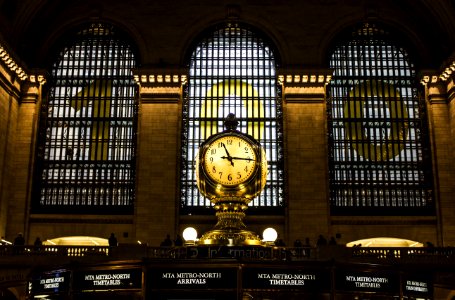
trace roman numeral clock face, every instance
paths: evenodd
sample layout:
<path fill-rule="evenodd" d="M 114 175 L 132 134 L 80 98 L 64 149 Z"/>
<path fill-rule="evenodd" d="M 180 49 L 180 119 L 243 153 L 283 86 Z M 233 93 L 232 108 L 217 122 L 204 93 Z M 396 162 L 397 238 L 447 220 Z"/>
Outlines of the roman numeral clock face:
<path fill-rule="evenodd" d="M 228 186 L 234 186 L 245 182 L 252 176 L 256 168 L 256 155 L 254 150 L 250 143 L 244 139 L 237 136 L 223 136 L 213 141 L 207 149 L 204 155 L 204 166 L 205 172 L 214 182 Z"/>

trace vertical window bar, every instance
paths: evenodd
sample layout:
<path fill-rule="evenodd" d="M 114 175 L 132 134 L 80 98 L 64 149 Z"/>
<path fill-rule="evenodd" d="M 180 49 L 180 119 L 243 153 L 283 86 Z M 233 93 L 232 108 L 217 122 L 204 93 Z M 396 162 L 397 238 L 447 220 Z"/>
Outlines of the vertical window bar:
<path fill-rule="evenodd" d="M 337 46 L 332 55 L 330 64 L 335 70 L 330 87 L 330 96 L 327 105 L 328 109 L 330 186 L 331 208 L 333 214 L 428 214 L 434 213 L 433 206 L 431 176 L 424 166 L 428 166 L 431 162 L 422 160 L 430 157 L 428 153 L 421 155 L 430 148 L 422 143 L 428 143 L 423 109 L 418 111 L 415 107 L 424 108 L 423 100 L 419 99 L 415 82 L 415 72 L 404 50 L 396 45 L 387 32 L 378 28 L 373 24 L 364 24 L 345 41 Z"/>
<path fill-rule="evenodd" d="M 268 182 L 263 194 L 259 198 L 252 201 L 250 212 L 262 213 L 274 207 L 278 207 L 274 213 L 282 213 L 283 195 L 269 192 L 282 189 L 284 182 L 283 178 L 278 176 L 282 164 L 277 162 L 283 158 L 276 154 L 282 147 L 282 136 L 276 137 L 277 133 L 282 125 L 282 120 L 276 117 L 277 86 L 275 78 L 276 74 L 273 53 L 254 32 L 237 24 L 233 24 L 217 28 L 213 33 L 208 35 L 196 46 L 191 58 L 188 84 L 190 88 L 183 109 L 183 136 L 182 162 L 189 161 L 193 162 L 194 157 L 190 157 L 187 153 L 196 152 L 199 146 L 209 136 L 222 130 L 223 120 L 229 112 L 234 112 L 239 120 L 239 130 L 255 136 L 266 149 L 269 160 L 269 168 L 270 172 Z M 194 177 L 188 181 L 182 176 L 181 191 L 181 210 L 182 214 L 197 213 L 212 213 L 209 200 L 203 199 L 197 190 Z M 182 174 L 194 173 L 194 163 L 190 164 L 182 163 Z M 195 194 L 194 198 L 202 199 L 197 203 L 193 202 L 188 198 L 190 185 Z M 199 107 L 199 111 L 190 109 L 193 105 Z M 199 65 L 203 64 L 204 68 L 198 69 Z M 198 86 L 197 90 L 192 87 Z"/>
<path fill-rule="evenodd" d="M 35 195 L 40 195 L 40 199 L 33 202 L 34 212 L 53 213 L 121 213 L 131 213 L 133 209 L 135 191 L 135 141 L 132 133 L 136 126 L 137 113 L 135 95 L 136 86 L 133 80 L 131 70 L 135 65 L 135 59 L 130 46 L 122 36 L 112 26 L 105 24 L 92 24 L 87 28 L 75 34 L 74 43 L 63 48 L 52 70 L 50 94 L 47 102 L 43 102 L 38 145 L 36 176 L 34 187 Z"/>

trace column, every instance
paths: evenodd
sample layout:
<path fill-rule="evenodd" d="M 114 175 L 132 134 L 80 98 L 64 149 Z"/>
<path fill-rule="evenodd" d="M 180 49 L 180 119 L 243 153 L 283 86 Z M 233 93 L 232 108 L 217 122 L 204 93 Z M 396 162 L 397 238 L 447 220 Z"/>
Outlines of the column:
<path fill-rule="evenodd" d="M 283 85 L 283 91 L 286 138 L 285 142 L 288 183 L 288 217 L 287 228 L 288 244 L 291 245 L 295 239 L 303 240 L 308 236 L 314 245 L 318 234 L 327 235 L 329 230 L 328 199 L 328 159 L 326 123 L 326 86 L 331 78 L 332 71 L 326 70 L 307 70 L 303 69 L 282 72 L 279 77 Z"/>
<path fill-rule="evenodd" d="M 448 87 L 453 80 L 445 80 L 444 77 L 433 74 L 424 76 L 422 81 L 425 85 L 426 97 L 428 109 L 430 132 L 432 147 L 434 182 L 435 186 L 434 193 L 434 199 L 436 206 L 436 211 L 438 218 L 438 242 L 439 246 L 453 246 L 455 242 L 455 204 L 453 196 L 455 191 L 453 180 L 455 174 L 453 158 L 455 123 L 455 105 L 448 95 Z"/>
<path fill-rule="evenodd" d="M 33 243 L 34 237 L 29 237 L 29 212 L 31 197 L 32 181 L 34 165 L 35 150 L 38 122 L 38 118 L 42 97 L 42 86 L 45 82 L 44 72 L 36 72 L 29 75 L 28 79 L 23 82 L 21 86 L 21 96 L 19 102 L 12 103 L 11 118 L 10 122 L 13 144 L 8 160 L 12 165 L 12 169 L 7 172 L 10 182 L 9 187 L 11 188 L 8 215 L 7 235 L 9 239 L 13 239 L 19 231 L 23 233 L 27 243 Z"/>
<path fill-rule="evenodd" d="M 135 79 L 139 86 L 140 102 L 139 106 L 138 135 L 137 196 L 135 208 L 136 238 L 142 242 L 146 241 L 150 246 L 158 246 L 168 233 L 174 238 L 176 233 L 177 215 L 179 202 L 178 179 L 178 166 L 180 151 L 180 123 L 182 91 L 182 86 L 186 81 L 186 74 L 183 70 L 159 69 L 140 69 L 135 74 Z"/>

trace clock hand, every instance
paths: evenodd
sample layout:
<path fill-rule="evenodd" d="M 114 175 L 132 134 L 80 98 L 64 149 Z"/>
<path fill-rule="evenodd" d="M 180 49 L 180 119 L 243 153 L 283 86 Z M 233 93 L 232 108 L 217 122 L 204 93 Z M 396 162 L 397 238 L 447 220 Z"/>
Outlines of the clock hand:
<path fill-rule="evenodd" d="M 230 161 L 231 165 L 234 166 L 234 164 L 231 156 L 223 156 L 220 158 L 224 159 L 228 159 L 226 160 Z"/>
<path fill-rule="evenodd" d="M 254 161 L 254 159 L 249 158 L 235 157 L 231 157 L 231 160 L 237 159 L 235 160 L 241 160 Z"/>
<path fill-rule="evenodd" d="M 234 164 L 232 160 L 232 158 L 229 153 L 224 143 L 222 143 L 222 145 L 224 148 L 227 155 L 227 157 L 226 157 L 230 162 L 233 167 L 234 165 Z M 224 158 L 223 156 L 222 158 Z"/>

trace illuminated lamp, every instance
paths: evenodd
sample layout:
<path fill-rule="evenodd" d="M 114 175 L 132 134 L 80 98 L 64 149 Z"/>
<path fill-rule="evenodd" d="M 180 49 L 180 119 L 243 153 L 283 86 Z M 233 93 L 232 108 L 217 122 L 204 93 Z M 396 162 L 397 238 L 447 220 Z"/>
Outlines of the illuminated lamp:
<path fill-rule="evenodd" d="M 263 241 L 267 244 L 274 244 L 278 236 L 277 231 L 273 228 L 266 228 L 263 232 Z"/>
<path fill-rule="evenodd" d="M 196 239 L 197 241 L 197 232 L 195 228 L 191 227 L 186 227 L 188 228 L 185 228 L 182 234 L 183 237 L 187 245 L 188 244 L 193 244 L 194 246 Z"/>

